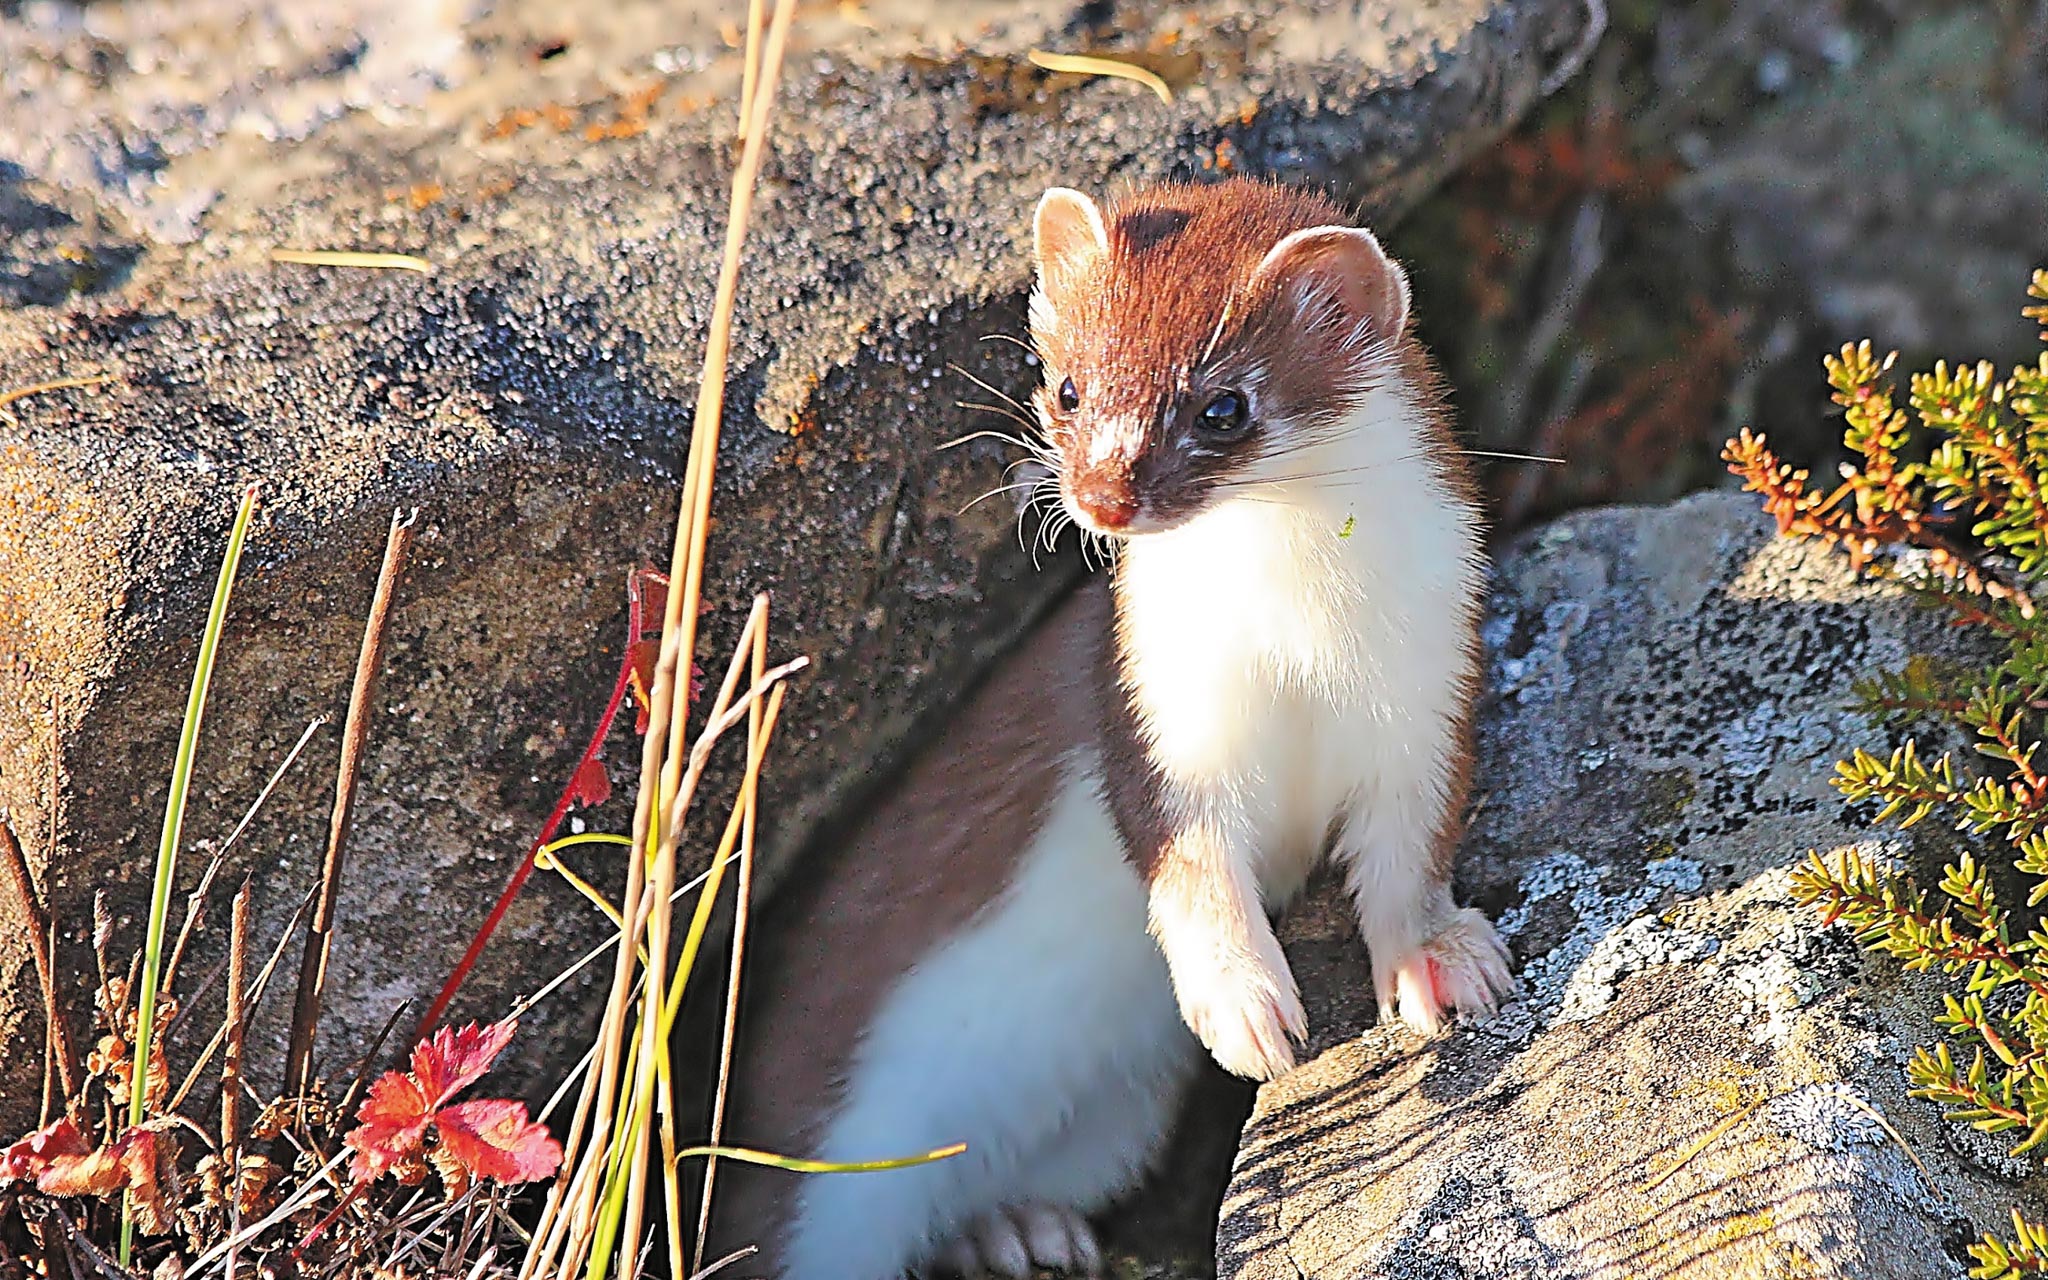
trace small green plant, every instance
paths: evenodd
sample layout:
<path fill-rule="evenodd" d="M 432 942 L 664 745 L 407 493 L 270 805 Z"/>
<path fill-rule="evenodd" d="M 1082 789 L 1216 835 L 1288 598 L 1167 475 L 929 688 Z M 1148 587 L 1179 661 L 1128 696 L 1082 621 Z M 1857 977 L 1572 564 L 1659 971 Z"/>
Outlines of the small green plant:
<path fill-rule="evenodd" d="M 1889 377 L 1896 355 L 1876 359 L 1866 341 L 1826 360 L 1828 379 L 1846 420 L 1844 444 L 1857 461 L 1843 467 L 1840 485 L 1820 492 L 1747 430 L 1728 443 L 1722 456 L 1790 536 L 1818 538 L 1844 551 L 1858 569 L 1895 578 L 1995 646 L 1983 664 L 1920 657 L 1856 686 L 1862 710 L 1895 726 L 1939 724 L 1963 731 L 1986 764 L 1946 753 L 1929 763 L 1912 739 L 1882 757 L 1860 749 L 1838 764 L 1834 784 L 1847 798 L 1881 804 L 1878 820 L 1904 828 L 1931 818 L 1949 823 L 1983 845 L 1949 864 L 1934 894 L 1854 848 L 1812 856 L 1794 877 L 1794 896 L 1852 929 L 1859 941 L 1914 968 L 1961 977 L 1960 994 L 1945 994 L 1941 1043 L 1917 1049 L 1907 1069 L 1912 1094 L 1941 1103 L 1950 1119 L 2017 1139 L 2011 1154 L 2039 1153 L 2048 1141 L 2048 935 L 2038 909 L 2048 897 L 2048 761 L 2039 758 L 2048 720 L 2048 619 L 2034 603 L 2048 576 L 2048 354 L 2001 379 L 1988 362 L 1952 369 L 1943 363 L 1910 379 L 1907 407 L 1896 405 Z M 1988 1235 L 1970 1249 L 1980 1280 L 2048 1275 L 2048 1226 L 2015 1213 L 2012 1239 Z M 2031 886 L 2018 913 L 1995 888 L 1989 868 L 2007 857 Z M 2048 271 L 2036 271 L 2027 315 L 2048 327 Z"/>

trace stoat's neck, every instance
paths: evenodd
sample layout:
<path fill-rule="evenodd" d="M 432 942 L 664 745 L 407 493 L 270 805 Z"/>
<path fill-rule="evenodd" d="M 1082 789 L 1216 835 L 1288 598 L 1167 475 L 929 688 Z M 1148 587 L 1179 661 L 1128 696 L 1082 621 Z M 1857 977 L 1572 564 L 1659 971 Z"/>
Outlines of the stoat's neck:
<path fill-rule="evenodd" d="M 1131 538 L 1118 557 L 1115 580 L 1119 673 L 1155 749 L 1171 749 L 1192 774 L 1223 768 L 1245 748 L 1242 726 L 1264 706 L 1352 706 L 1379 720 L 1393 718 L 1415 693 L 1397 656 L 1415 645 L 1442 647 L 1447 661 L 1469 642 L 1469 610 L 1479 584 L 1478 514 L 1430 461 L 1446 447 L 1418 409 L 1386 395 L 1368 399 L 1347 429 L 1316 446 L 1266 463 L 1267 481 L 1243 488 L 1172 531 Z"/>

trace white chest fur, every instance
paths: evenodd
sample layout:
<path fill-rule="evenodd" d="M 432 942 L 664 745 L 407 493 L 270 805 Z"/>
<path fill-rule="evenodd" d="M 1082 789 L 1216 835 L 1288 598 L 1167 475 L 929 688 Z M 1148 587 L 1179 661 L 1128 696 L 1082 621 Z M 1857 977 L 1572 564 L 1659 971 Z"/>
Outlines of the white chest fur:
<path fill-rule="evenodd" d="M 1470 605 L 1479 582 L 1477 517 L 1454 498 L 1422 459 L 1423 425 L 1395 395 L 1369 396 L 1350 425 L 1327 442 L 1266 464 L 1274 479 L 1248 486 L 1178 529 L 1131 540 L 1117 566 L 1126 678 L 1154 761 L 1181 802 L 1220 801 L 1251 828 L 1239 833 L 1256 855 L 1261 895 L 1269 907 L 1293 892 L 1331 833 L 1331 824 L 1357 805 L 1399 803 L 1444 768 L 1445 720 L 1458 714 L 1470 658 Z"/>

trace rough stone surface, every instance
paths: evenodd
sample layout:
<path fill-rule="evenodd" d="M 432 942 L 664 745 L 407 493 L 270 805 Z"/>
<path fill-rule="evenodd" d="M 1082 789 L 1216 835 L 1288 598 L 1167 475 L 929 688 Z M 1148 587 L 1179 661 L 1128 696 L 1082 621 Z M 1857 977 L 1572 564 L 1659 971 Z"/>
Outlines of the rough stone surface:
<path fill-rule="evenodd" d="M 1287 934 L 1320 1056 L 1260 1092 L 1223 1206 L 1219 1275 L 1238 1280 L 1333 1276 L 1475 1280 L 1512 1277 L 1962 1277 L 1965 1245 L 2019 1204 L 2041 1211 L 2043 1177 L 2014 1186 L 2002 1143 L 1978 1144 L 1906 1092 L 1902 1069 L 1912 1046 L 1933 1040 L 1934 985 L 1864 953 L 1788 898 L 1789 872 L 1809 852 L 1872 838 L 1867 818 L 1826 785 L 1835 758 L 1878 734 L 1846 708 L 1851 677 L 1957 641 L 1895 589 L 1857 581 L 1825 550 L 1777 539 L 1749 496 L 1716 493 L 1659 508 L 1605 510 L 1568 518 L 1524 538 L 1503 557 L 1486 633 L 1491 659 L 1475 820 L 1466 845 L 1462 892 L 1498 917 L 1519 963 L 1519 996 L 1495 1018 L 1427 1042 L 1397 1028 L 1370 1029 L 1370 978 L 1341 901 L 1326 886 L 1295 911 Z M 1885 845 L 1884 853 L 1938 868 L 1950 835 L 1917 829 L 1914 846 Z M 1871 1113 L 1882 1114 L 1942 1186 L 1938 1195 Z M 1763 1105 L 1679 1166 L 1717 1123 L 1756 1102 Z"/>
<path fill-rule="evenodd" d="M 234 0 L 29 1 L 0 7 L 0 388 L 109 372 L 112 384 L 15 400 L 0 428 L 0 793 L 43 876 L 75 970 L 95 888 L 109 890 L 119 955 L 134 944 L 199 620 L 236 493 L 252 480 L 265 492 L 203 735 L 181 894 L 308 720 L 339 717 L 384 525 L 394 507 L 421 509 L 417 561 L 402 587 L 359 805 L 324 1035 L 328 1064 L 366 1042 L 400 1002 L 430 995 L 541 818 L 602 701 L 623 640 L 623 575 L 636 561 L 663 560 L 722 231 L 737 58 L 709 5 L 374 0 L 320 7 Z M 1062 576 L 1034 573 L 1001 500 L 961 510 L 999 480 L 1007 450 L 992 440 L 941 453 L 938 443 L 1001 421 L 954 404 L 986 397 L 950 364 L 1021 395 L 1032 375 L 1016 347 L 980 338 L 1021 332 L 1030 202 L 1054 180 L 1090 187 L 1226 168 L 1330 183 L 1380 215 L 1398 210 L 1529 103 L 1586 30 L 1584 0 L 1382 0 L 1306 11 L 1267 0 L 1212 0 L 1194 5 L 874 5 L 805 16 L 761 193 L 739 320 L 709 584 L 708 652 L 727 641 L 755 589 L 775 593 L 774 649 L 817 659 L 788 706 L 770 774 L 777 859 L 859 788 L 1018 628 Z M 315 873 L 336 746 L 332 722 L 230 857 L 223 884 L 257 874 L 256 944 L 267 951 Z M 538 882 L 515 911 L 458 1014 L 499 1012 L 603 932 L 596 914 L 562 886 Z M 36 1092 L 33 980 L 11 903 L 0 903 L 0 1128 L 18 1127 Z M 1151 55 L 1179 90 L 1169 105 L 1128 84 L 1017 71 L 1037 45 Z M 528 1081 L 572 1052 L 587 1005 L 575 985 L 534 1013 L 515 1048 Z M 433 262 L 433 274 L 275 265 L 273 247 L 405 251 Z M 217 922 L 187 960 L 194 982 L 219 952 Z M 585 819 L 596 830 L 625 826 L 624 796 Z M 251 1061 L 273 1061 L 274 1022 Z M 617 860 L 584 860 L 602 884 Z"/>

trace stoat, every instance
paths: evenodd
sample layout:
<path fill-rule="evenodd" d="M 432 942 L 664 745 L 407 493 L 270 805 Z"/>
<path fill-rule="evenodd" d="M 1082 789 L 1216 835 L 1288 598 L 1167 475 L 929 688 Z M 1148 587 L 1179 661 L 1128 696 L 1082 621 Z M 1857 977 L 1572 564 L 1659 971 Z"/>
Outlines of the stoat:
<path fill-rule="evenodd" d="M 1509 988 L 1508 956 L 1488 920 L 1451 899 L 1450 878 L 1469 766 L 1481 580 L 1481 516 L 1428 359 L 1409 331 L 1409 284 L 1375 239 L 1319 195 L 1239 181 L 1135 192 L 1103 208 L 1074 190 L 1050 190 L 1037 206 L 1031 332 L 1046 375 L 1036 401 L 1058 511 L 1111 549 L 1113 569 L 1077 591 L 988 682 L 843 845 L 770 909 L 749 983 L 730 1141 L 828 1160 L 871 1160 L 966 1141 L 965 1154 L 911 1170 L 805 1176 L 725 1166 L 713 1245 L 762 1244 L 738 1272 L 797 1280 L 892 1280 L 904 1272 L 1026 1275 L 1033 1265 L 1094 1273 L 1101 1254 L 1085 1217 L 1134 1184 L 1157 1152 L 1202 1045 L 1231 1072 L 1262 1080 L 1288 1069 L 1306 1028 L 1297 989 L 1268 919 L 1327 853 L 1346 869 L 1383 1013 L 1433 1031 L 1450 1010 L 1486 1011 Z"/>

